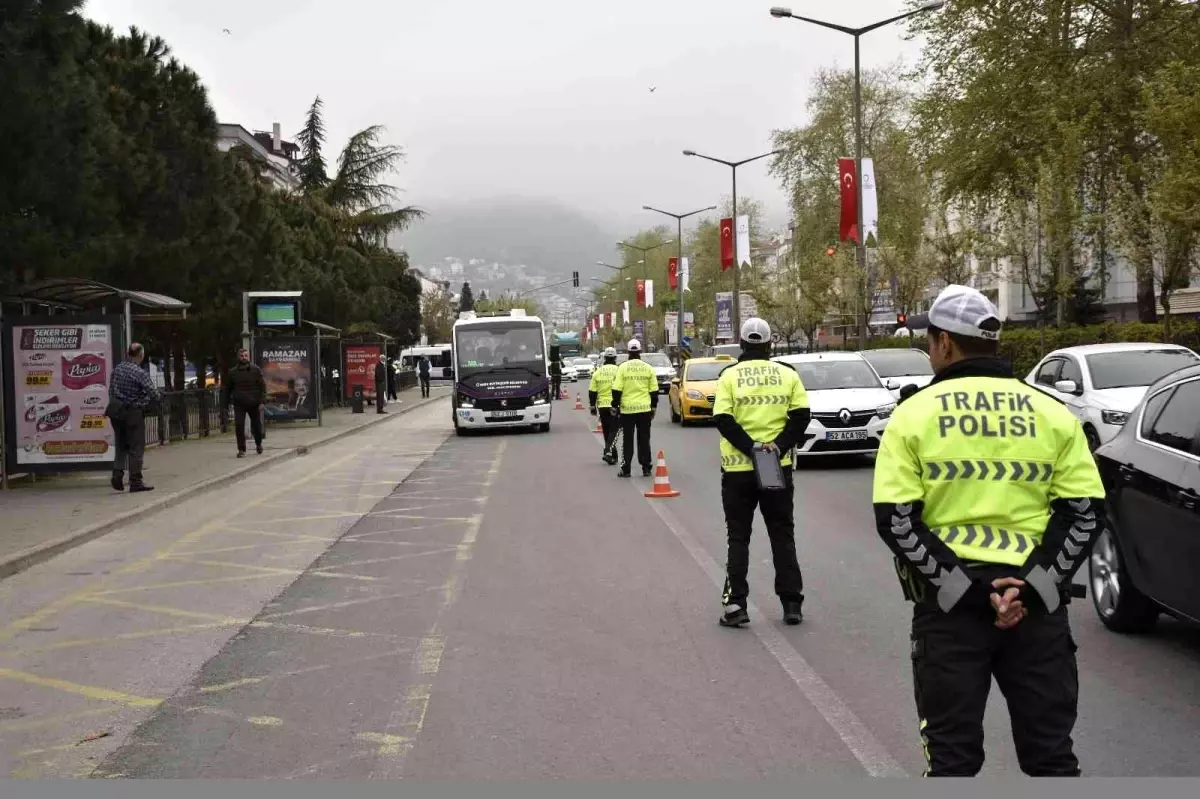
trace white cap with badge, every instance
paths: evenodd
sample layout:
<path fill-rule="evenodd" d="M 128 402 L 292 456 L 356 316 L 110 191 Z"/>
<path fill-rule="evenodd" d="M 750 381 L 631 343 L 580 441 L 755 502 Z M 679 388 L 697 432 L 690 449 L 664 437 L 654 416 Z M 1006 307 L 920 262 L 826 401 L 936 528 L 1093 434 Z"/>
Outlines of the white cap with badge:
<path fill-rule="evenodd" d="M 771 342 L 771 331 L 769 325 L 764 319 L 753 317 L 744 322 L 741 328 L 740 335 L 742 341 L 752 344 L 762 344 Z"/>
<path fill-rule="evenodd" d="M 950 284 L 935 299 L 928 313 L 915 315 L 908 319 L 907 326 L 912 330 L 927 329 L 931 326 L 949 333 L 995 341 L 999 339 L 1001 324 L 996 306 L 983 294 L 977 290 L 963 285 Z"/>
<path fill-rule="evenodd" d="M 627 348 L 628 352 L 641 352 L 641 346 L 640 342 L 636 339 L 631 339 L 628 343 Z"/>

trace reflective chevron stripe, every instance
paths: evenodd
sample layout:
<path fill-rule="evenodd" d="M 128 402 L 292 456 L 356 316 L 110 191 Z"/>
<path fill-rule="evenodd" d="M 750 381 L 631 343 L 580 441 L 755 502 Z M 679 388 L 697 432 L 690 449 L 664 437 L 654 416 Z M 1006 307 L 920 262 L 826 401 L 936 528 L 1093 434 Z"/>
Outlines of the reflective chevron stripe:
<path fill-rule="evenodd" d="M 1063 545 L 1063 550 L 1058 553 L 1053 564 L 1048 571 L 1055 584 L 1061 583 L 1068 574 L 1072 572 L 1076 565 L 1076 561 L 1098 528 L 1095 511 L 1089 499 L 1084 498 L 1078 501 L 1070 501 L 1069 505 L 1078 515 L 1068 532 L 1068 536 Z"/>
<path fill-rule="evenodd" d="M 735 454 L 731 455 L 721 455 L 722 466 L 733 466 L 752 465 L 751 460 L 743 455 L 739 454 Z"/>
<path fill-rule="evenodd" d="M 892 516 L 890 529 L 903 557 L 933 585 L 938 589 L 937 596 L 938 603 L 942 610 L 949 611 L 958 601 L 970 586 L 970 578 L 957 568 L 947 570 L 942 568 L 913 530 L 911 517 L 913 509 L 911 504 L 895 505 L 895 511 Z"/>
<path fill-rule="evenodd" d="M 965 525 L 942 528 L 933 531 L 937 536 L 953 549 L 971 547 L 975 549 L 1026 555 L 1036 546 L 1038 540 L 1027 534 L 986 525 Z"/>
<path fill-rule="evenodd" d="M 1053 475 L 1053 464 L 1029 461 L 961 459 L 959 460 L 930 461 L 925 464 L 927 480 L 934 481 L 966 480 L 1038 483 L 1049 482 Z"/>
<path fill-rule="evenodd" d="M 734 398 L 734 403 L 737 407 L 752 406 L 779 405 L 787 405 L 790 398 L 786 395 L 748 395 Z"/>

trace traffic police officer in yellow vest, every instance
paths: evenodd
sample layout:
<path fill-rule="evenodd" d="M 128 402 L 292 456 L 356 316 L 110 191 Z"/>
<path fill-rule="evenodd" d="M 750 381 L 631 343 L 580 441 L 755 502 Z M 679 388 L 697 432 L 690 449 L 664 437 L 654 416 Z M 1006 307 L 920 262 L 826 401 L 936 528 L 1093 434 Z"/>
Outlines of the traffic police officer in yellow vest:
<path fill-rule="evenodd" d="M 803 581 L 797 557 L 794 536 L 792 450 L 807 428 L 811 416 L 806 393 L 795 369 L 769 360 L 771 337 L 770 327 L 763 319 L 751 318 L 744 323 L 740 332 L 742 352 L 739 362 L 724 369 L 717 383 L 713 413 L 720 434 L 722 501 L 728 533 L 727 575 L 722 600 L 724 612 L 719 621 L 724 626 L 739 627 L 749 622 L 747 577 L 751 531 L 755 509 L 760 507 L 772 549 L 775 572 L 775 591 L 782 604 L 785 623 L 795 625 L 802 621 Z M 751 455 L 756 447 L 778 451 L 784 470 L 786 490 L 759 490 Z"/>
<path fill-rule="evenodd" d="M 612 387 L 612 403 L 619 413 L 622 429 L 622 443 L 623 457 L 619 473 L 619 477 L 630 477 L 635 436 L 643 476 L 650 476 L 652 472 L 652 457 L 650 451 L 650 428 L 657 406 L 659 387 L 654 369 L 641 360 L 641 345 L 637 339 L 632 339 L 627 344 L 628 360 L 619 366 Z"/>
<path fill-rule="evenodd" d="M 910 326 L 925 328 L 935 379 L 897 407 L 884 434 L 876 461 L 873 498 L 878 533 L 894 554 L 905 596 L 914 603 L 911 650 L 915 696 L 928 776 L 975 776 L 984 763 L 983 718 L 993 676 L 1006 700 L 1021 771 L 1030 776 L 1080 776 L 1071 735 L 1077 717 L 1078 681 L 1075 648 L 1067 615 L 1073 577 L 1104 527 L 1104 490 L 1080 423 L 1061 402 L 1015 378 L 1007 362 L 996 358 L 1001 325 L 995 306 L 978 290 L 951 284 L 938 296 L 927 315 L 910 319 Z"/>
<path fill-rule="evenodd" d="M 594 371 L 589 384 L 589 402 L 592 415 L 599 415 L 604 441 L 602 460 L 611 465 L 617 463 L 617 456 L 613 448 L 617 430 L 617 422 L 612 400 L 612 388 L 618 369 L 616 362 L 617 355 L 614 348 L 610 347 L 603 351 L 603 364 Z"/>

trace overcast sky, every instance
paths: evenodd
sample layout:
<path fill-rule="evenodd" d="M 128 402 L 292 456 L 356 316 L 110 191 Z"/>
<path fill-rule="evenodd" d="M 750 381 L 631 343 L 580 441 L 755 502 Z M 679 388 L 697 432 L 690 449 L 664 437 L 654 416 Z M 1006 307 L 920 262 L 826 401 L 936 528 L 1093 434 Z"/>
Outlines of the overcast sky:
<path fill-rule="evenodd" d="M 431 209 L 447 201 L 513 194 L 553 198 L 584 210 L 606 226 L 647 226 L 665 218 L 640 210 L 644 203 L 680 213 L 716 203 L 730 191 L 728 168 L 680 154 L 686 148 L 731 161 L 769 151 L 771 130 L 803 124 L 808 83 L 817 67 L 853 65 L 852 38 L 804 23 L 769 17 L 772 0 L 611 0 L 589 4 L 547 0 L 88 0 L 84 14 L 121 31 L 134 24 L 165 39 L 179 58 L 201 75 L 220 120 L 263 131 L 280 121 L 285 137 L 294 137 L 315 94 L 325 99 L 329 161 L 349 134 L 370 124 L 385 124 L 389 140 L 405 147 L 408 159 L 393 182 L 405 189 L 404 201 Z M 840 3 L 792 0 L 794 12 L 852 26 L 866 24 L 903 11 L 905 0 L 856 0 Z M 917 58 L 918 50 L 896 26 L 868 34 L 863 41 L 863 68 Z M 786 200 L 776 181 L 766 174 L 766 160 L 739 169 L 739 193 L 763 200 L 773 221 L 786 219 Z"/>

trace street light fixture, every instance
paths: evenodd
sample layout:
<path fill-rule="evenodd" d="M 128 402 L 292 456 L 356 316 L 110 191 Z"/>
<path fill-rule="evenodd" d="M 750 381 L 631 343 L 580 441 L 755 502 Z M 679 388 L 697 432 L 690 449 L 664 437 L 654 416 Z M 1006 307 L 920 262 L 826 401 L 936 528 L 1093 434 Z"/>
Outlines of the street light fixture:
<path fill-rule="evenodd" d="M 716 210 L 716 205 L 682 214 L 676 214 L 643 204 L 643 209 L 676 218 L 677 224 L 678 265 L 682 266 L 682 219 L 707 211 Z M 678 293 L 677 345 L 680 351 L 680 361 L 682 364 L 682 344 L 684 329 L 684 294 L 682 281 L 680 281 Z"/>
<path fill-rule="evenodd" d="M 701 158 L 725 165 L 731 168 L 732 174 L 732 211 L 735 226 L 737 222 L 737 208 L 736 171 L 737 167 L 764 158 L 782 153 L 782 148 L 753 157 L 734 162 L 716 158 L 698 153 L 692 150 L 682 150 L 685 156 Z M 732 301 L 733 325 L 732 336 L 738 336 L 740 328 L 740 264 L 735 264 L 734 268 Z"/>
<path fill-rule="evenodd" d="M 866 273 L 866 257 L 861 188 L 863 139 L 862 129 L 860 50 L 860 36 L 890 24 L 921 14 L 939 10 L 947 4 L 947 0 L 929 0 L 913 10 L 860 28 L 853 28 L 793 14 L 788 7 L 774 7 L 770 9 L 771 16 L 777 18 L 789 18 L 813 24 L 849 35 L 854 38 L 854 88 L 856 191 L 857 225 L 856 260 L 860 274 L 866 282 L 862 289 L 862 305 L 858 331 L 860 349 L 867 346 L 867 332 L 871 302 L 867 296 L 874 281 Z"/>

